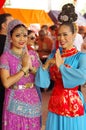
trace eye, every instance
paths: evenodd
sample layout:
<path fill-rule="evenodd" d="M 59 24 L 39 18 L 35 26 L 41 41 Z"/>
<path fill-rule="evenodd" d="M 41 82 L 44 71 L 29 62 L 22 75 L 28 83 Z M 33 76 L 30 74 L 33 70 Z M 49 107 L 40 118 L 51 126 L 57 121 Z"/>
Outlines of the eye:
<path fill-rule="evenodd" d="M 28 35 L 26 34 L 22 35 L 25 37 L 28 37 Z"/>
<path fill-rule="evenodd" d="M 64 32 L 63 36 L 67 36 L 69 34 L 65 33 Z"/>
<path fill-rule="evenodd" d="M 16 34 L 16 37 L 20 37 L 20 34 Z"/>

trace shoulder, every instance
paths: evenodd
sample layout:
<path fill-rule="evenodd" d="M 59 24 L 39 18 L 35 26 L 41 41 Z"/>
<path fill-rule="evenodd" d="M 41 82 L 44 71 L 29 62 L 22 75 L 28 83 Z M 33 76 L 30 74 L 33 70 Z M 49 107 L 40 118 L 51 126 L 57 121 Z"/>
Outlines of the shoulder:
<path fill-rule="evenodd" d="M 7 57 L 9 54 L 9 52 L 7 51 L 3 53 L 0 58 L 5 57 Z"/>

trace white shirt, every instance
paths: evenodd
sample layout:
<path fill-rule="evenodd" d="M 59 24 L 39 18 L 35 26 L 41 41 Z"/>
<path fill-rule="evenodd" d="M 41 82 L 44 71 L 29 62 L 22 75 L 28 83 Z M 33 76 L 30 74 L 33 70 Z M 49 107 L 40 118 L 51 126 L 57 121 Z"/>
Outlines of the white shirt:
<path fill-rule="evenodd" d="M 75 38 L 74 41 L 74 46 L 78 49 L 76 50 L 81 51 L 81 46 L 84 41 L 82 36 L 80 35 L 82 34 L 77 33 Z"/>

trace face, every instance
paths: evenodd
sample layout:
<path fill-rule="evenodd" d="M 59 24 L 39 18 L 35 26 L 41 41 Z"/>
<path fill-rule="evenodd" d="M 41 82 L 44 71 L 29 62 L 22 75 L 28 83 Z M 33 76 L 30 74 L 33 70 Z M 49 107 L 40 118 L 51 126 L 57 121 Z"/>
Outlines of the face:
<path fill-rule="evenodd" d="M 66 25 L 63 25 L 59 28 L 58 33 L 58 40 L 60 44 L 62 47 L 62 48 L 67 49 L 71 49 L 73 47 L 73 43 L 75 35 L 72 33 L 70 27 Z"/>
<path fill-rule="evenodd" d="M 11 22 L 14 18 L 11 16 L 7 16 L 6 19 L 6 23 L 5 21 L 2 25 L 3 31 L 2 29 L 3 33 L 4 34 L 6 35 L 7 33 L 7 29 L 9 22 Z"/>
<path fill-rule="evenodd" d="M 26 28 L 22 27 L 18 27 L 20 28 L 15 29 L 12 35 L 11 39 L 12 45 L 12 49 L 22 49 L 27 43 L 27 32 Z"/>
<path fill-rule="evenodd" d="M 29 34 L 28 37 L 28 43 L 29 45 L 33 45 L 36 39 L 35 33 L 33 32 Z"/>
<path fill-rule="evenodd" d="M 8 26 L 9 22 L 11 22 L 14 18 L 12 16 L 8 16 L 6 19 L 6 23 Z"/>

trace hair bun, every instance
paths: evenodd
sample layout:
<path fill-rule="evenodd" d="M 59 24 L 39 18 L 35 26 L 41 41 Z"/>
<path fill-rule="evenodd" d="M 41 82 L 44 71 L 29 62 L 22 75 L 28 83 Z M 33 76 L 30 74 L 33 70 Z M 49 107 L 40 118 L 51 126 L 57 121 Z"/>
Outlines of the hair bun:
<path fill-rule="evenodd" d="M 67 3 L 69 4 L 65 4 L 62 8 L 62 11 L 66 13 L 67 12 L 71 12 L 69 13 L 74 12 L 75 12 L 75 8 L 73 4 Z"/>
<path fill-rule="evenodd" d="M 78 16 L 75 12 L 75 8 L 73 4 L 68 4 L 70 3 L 66 4 L 62 7 L 62 11 L 59 15 L 58 18 L 59 22 L 63 22 L 61 23 L 66 22 L 70 22 L 71 23 L 76 21 Z"/>

